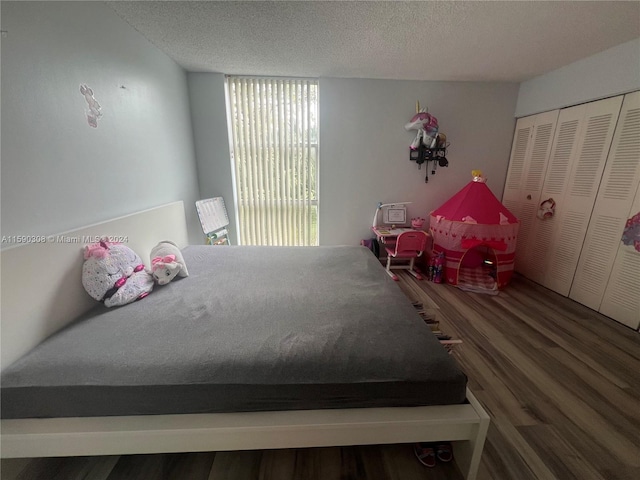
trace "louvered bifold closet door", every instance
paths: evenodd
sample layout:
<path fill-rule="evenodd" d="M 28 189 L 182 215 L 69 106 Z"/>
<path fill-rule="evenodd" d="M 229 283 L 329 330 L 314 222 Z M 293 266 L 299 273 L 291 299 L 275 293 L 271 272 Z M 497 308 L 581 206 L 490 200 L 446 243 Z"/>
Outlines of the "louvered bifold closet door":
<path fill-rule="evenodd" d="M 538 205 L 559 111 L 557 110 L 519 119 L 517 123 L 503 197 L 503 203 L 520 221 L 515 263 L 516 269 L 526 276 L 534 260 L 530 254 L 530 236 Z"/>
<path fill-rule="evenodd" d="M 614 262 L 623 231 L 640 179 L 640 91 L 625 96 L 598 193 L 570 293 L 570 298 L 599 311 Z M 637 284 L 638 270 L 630 267 L 630 275 L 636 279 L 627 286 L 632 290 Z M 633 306 L 632 298 L 637 292 L 632 292 L 627 298 L 629 303 Z"/>
<path fill-rule="evenodd" d="M 594 204 L 618 119 L 623 98 L 619 96 L 567 109 L 576 111 L 571 113 L 569 125 L 573 125 L 573 120 L 578 120 L 577 139 L 574 146 L 567 179 L 561 194 L 553 199 L 556 201 L 555 224 L 548 241 L 549 248 L 544 256 L 545 272 L 540 280 L 543 285 L 565 296 L 569 294 Z M 542 200 L 553 196 L 549 190 L 556 191 L 558 186 L 548 189 L 546 182 Z M 550 185 L 554 185 L 555 179 L 547 176 Z M 547 220 L 536 220 L 542 224 Z M 562 173 L 554 172 L 560 177 Z"/>
<path fill-rule="evenodd" d="M 636 250 L 633 244 L 626 244 L 620 240 L 616 257 L 600 308 L 600 312 L 634 329 L 638 329 L 640 325 L 640 251 Z M 640 184 L 635 194 L 635 200 L 631 209 L 627 216 L 630 220 L 633 216 L 640 214 Z M 640 151 L 638 160 L 640 163 Z"/>
<path fill-rule="evenodd" d="M 581 122 L 584 117 L 586 105 L 578 106 L 561 110 L 559 114 L 557 124 L 539 204 L 546 199 L 553 198 L 558 204 L 562 204 L 562 200 L 568 183 L 572 160 L 576 155 Z M 559 226 L 558 215 L 541 220 L 536 216 L 533 220 L 531 229 L 529 251 L 533 261 L 528 262 L 527 277 L 539 283 L 545 284 L 545 275 L 549 268 L 548 255 L 552 237 Z"/>
<path fill-rule="evenodd" d="M 524 117 L 517 120 L 510 158 L 508 171 L 504 188 L 502 203 L 518 218 L 520 218 L 522 199 L 522 195 L 523 181 L 525 173 L 525 164 L 529 151 L 530 140 L 534 129 L 536 115 L 527 117 Z"/>

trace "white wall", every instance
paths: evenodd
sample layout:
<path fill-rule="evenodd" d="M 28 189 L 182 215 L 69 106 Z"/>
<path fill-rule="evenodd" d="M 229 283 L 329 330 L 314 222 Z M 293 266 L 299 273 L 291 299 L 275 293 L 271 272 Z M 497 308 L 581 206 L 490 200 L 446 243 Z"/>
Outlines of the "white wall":
<path fill-rule="evenodd" d="M 233 191 L 232 170 L 229 143 L 229 132 L 227 123 L 224 86 L 225 80 L 224 74 L 214 73 L 188 73 L 188 80 L 192 123 L 193 127 L 199 186 L 200 193 L 202 198 L 223 197 L 230 218 L 229 237 L 232 244 L 237 244 L 237 236 L 234 217 L 234 208 L 235 203 Z"/>
<path fill-rule="evenodd" d="M 515 116 L 520 117 L 630 92 L 640 90 L 640 38 L 638 38 L 555 70 L 521 83 Z"/>
<path fill-rule="evenodd" d="M 2 41 L 2 184 L 2 235 L 41 235 L 52 234 L 177 200 L 184 200 L 187 207 L 191 241 L 202 241 L 193 202 L 199 197 L 189 109 L 186 73 L 121 19 L 102 2 L 6 2 L 2 1 L 2 29 L 9 33 Z M 89 127 L 85 114 L 86 103 L 78 88 L 84 82 L 92 88 L 104 114 L 96 129 Z"/>
<path fill-rule="evenodd" d="M 378 202 L 413 201 L 408 210 L 411 215 L 424 217 L 470 181 L 472 169 L 482 169 L 489 180 L 488 184 L 497 197 L 501 198 L 508 163 L 515 120 L 514 115 L 518 85 L 510 83 L 433 82 L 320 78 L 320 245 L 345 244 L 357 245 L 361 239 L 371 237 L 370 226 Z M 189 82 L 200 185 L 202 197 L 222 195 L 232 216 L 232 187 L 227 125 L 222 123 L 225 114 L 223 74 L 189 74 Z M 437 173 L 425 184 L 426 165 L 419 170 L 414 162 L 410 162 L 408 147 L 416 134 L 402 128 L 415 113 L 416 100 L 427 106 L 438 119 L 451 144 L 448 155 L 450 167 L 437 169 Z"/>
<path fill-rule="evenodd" d="M 482 169 L 488 179 L 488 185 L 497 197 L 501 199 L 515 122 L 513 115 L 519 85 L 508 83 L 435 82 L 321 78 L 320 86 L 320 244 L 358 244 L 360 239 L 371 237 L 370 227 L 377 203 L 412 201 L 408 208 L 410 216 L 426 216 L 471 180 L 471 169 Z M 409 161 L 409 145 L 416 134 L 402 128 L 415 113 L 416 99 L 438 118 L 440 129 L 451 143 L 448 153 L 449 168 L 437 168 L 435 176 L 429 175 L 429 182 L 425 184 L 426 163 L 420 171 L 415 163 Z"/>

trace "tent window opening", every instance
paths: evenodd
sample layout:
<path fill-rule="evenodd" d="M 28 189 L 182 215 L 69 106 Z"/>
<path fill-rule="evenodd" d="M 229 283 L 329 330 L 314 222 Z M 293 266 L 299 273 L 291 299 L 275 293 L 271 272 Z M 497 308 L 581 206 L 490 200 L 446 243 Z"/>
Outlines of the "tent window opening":
<path fill-rule="evenodd" d="M 232 136 L 231 145 L 238 221 L 239 241 L 240 245 L 318 246 L 318 81 L 314 79 L 239 77 L 227 77 L 229 113 Z"/>
<path fill-rule="evenodd" d="M 496 253 L 493 248 L 485 245 L 478 245 L 466 251 L 460 261 L 458 273 L 458 286 L 463 289 L 473 289 L 473 291 L 497 291 L 497 267 L 498 261 Z"/>

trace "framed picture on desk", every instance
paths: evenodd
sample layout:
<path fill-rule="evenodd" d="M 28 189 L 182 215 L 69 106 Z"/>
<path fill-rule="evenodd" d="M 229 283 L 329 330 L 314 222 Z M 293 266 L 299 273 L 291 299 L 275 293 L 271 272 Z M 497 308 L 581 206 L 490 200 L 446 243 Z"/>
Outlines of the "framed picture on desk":
<path fill-rule="evenodd" d="M 397 224 L 401 225 L 406 223 L 406 208 L 403 206 L 392 206 L 383 209 L 383 224 Z"/>

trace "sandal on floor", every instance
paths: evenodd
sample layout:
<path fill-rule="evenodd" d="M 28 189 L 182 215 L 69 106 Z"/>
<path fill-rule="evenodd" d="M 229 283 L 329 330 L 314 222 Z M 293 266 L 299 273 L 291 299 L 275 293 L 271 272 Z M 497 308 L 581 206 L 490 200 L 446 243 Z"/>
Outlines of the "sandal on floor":
<path fill-rule="evenodd" d="M 444 463 L 451 462 L 453 458 L 453 454 L 451 445 L 447 443 L 442 444 L 438 444 L 436 448 L 436 455 L 438 460 Z"/>
<path fill-rule="evenodd" d="M 434 448 L 433 448 L 427 444 L 416 443 L 414 446 L 414 452 L 418 460 L 425 466 L 430 468 L 435 467 L 436 463 L 436 456 Z"/>

